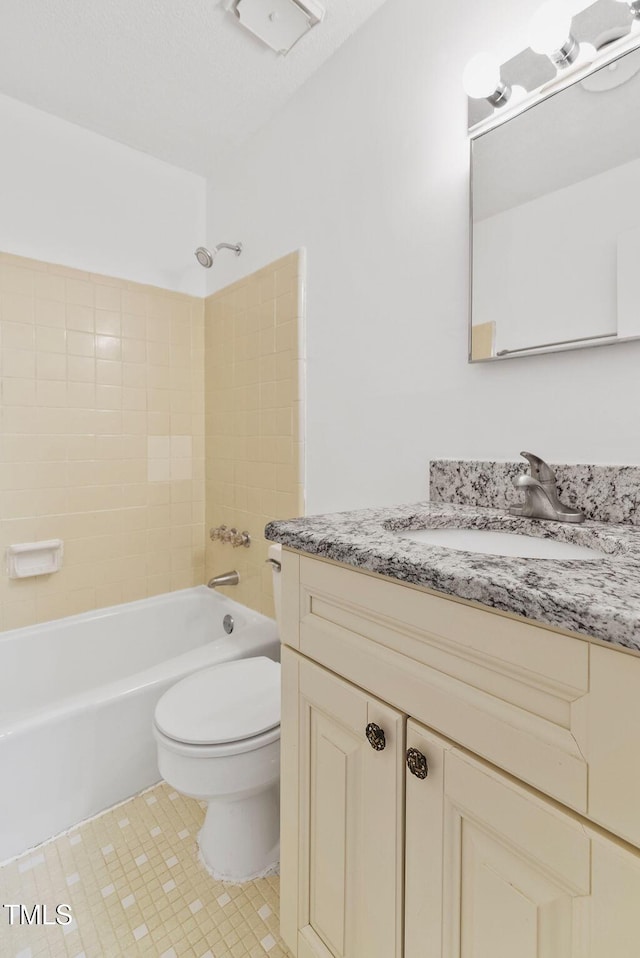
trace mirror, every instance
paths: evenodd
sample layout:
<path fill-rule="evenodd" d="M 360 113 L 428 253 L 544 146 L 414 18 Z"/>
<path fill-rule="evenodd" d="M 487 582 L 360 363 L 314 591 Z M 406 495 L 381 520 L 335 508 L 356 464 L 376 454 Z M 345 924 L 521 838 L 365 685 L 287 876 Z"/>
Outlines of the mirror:
<path fill-rule="evenodd" d="M 640 257 L 640 50 L 633 50 L 472 141 L 472 276 L 470 362 L 487 361 L 640 338 L 640 301 L 636 279 Z"/>

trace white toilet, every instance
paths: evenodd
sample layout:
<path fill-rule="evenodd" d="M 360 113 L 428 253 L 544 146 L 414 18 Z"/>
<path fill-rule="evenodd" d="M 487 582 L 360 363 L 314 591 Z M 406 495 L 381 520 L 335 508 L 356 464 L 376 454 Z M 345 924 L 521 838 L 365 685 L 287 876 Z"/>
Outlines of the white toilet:
<path fill-rule="evenodd" d="M 183 679 L 165 693 L 157 704 L 154 720 L 154 734 L 157 742 L 159 770 L 163 778 L 180 793 L 208 802 L 205 820 L 198 839 L 201 857 L 214 878 L 239 883 L 272 873 L 279 863 L 280 696 L 280 665 L 268 658 L 257 657 L 226 662 L 203 670 Z M 280 584 L 277 574 L 274 578 L 274 593 Z M 270 549 L 270 556 L 277 559 L 277 549 Z M 276 611 L 280 596 L 276 594 Z"/>

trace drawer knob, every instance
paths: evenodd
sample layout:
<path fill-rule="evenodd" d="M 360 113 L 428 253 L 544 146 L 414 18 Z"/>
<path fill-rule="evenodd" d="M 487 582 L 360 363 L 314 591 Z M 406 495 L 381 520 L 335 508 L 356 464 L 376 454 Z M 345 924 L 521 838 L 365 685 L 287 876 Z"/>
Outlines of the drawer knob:
<path fill-rule="evenodd" d="M 386 738 L 383 729 L 374 723 L 369 723 L 366 728 L 366 736 L 371 746 L 374 750 L 381 751 L 385 749 L 386 743 Z"/>
<path fill-rule="evenodd" d="M 415 748 L 408 748 L 406 758 L 407 765 L 412 775 L 422 780 L 426 779 L 428 775 L 428 763 L 425 755 Z"/>

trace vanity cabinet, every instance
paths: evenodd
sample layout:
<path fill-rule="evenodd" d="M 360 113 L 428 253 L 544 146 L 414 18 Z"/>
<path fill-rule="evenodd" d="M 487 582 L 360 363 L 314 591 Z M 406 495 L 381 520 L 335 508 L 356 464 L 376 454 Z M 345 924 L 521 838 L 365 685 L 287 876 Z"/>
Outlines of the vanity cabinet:
<path fill-rule="evenodd" d="M 640 886 L 640 857 L 490 766 L 480 762 L 411 721 L 408 725 L 408 745 L 428 756 L 430 773 L 423 783 L 407 775 L 406 816 L 405 958 L 516 958 L 631 958 L 640 954 L 640 926 L 637 915 Z"/>
<path fill-rule="evenodd" d="M 615 700 L 635 687 L 618 680 L 629 672 L 640 681 L 640 659 L 519 620 L 331 563 L 284 551 L 283 558 L 283 640 L 281 933 L 296 958 L 566 958 L 636 958 L 640 953 L 640 842 L 635 836 L 639 825 L 637 746 L 640 716 L 635 700 L 617 711 Z M 626 796 L 621 797 L 609 777 L 624 763 Z M 608 714 L 624 748 L 606 746 Z M 601 655 L 607 660 L 596 683 L 589 672 Z"/>
<path fill-rule="evenodd" d="M 285 649 L 282 657 L 283 685 L 298 714 L 299 729 L 298 742 L 283 741 L 283 755 L 289 760 L 284 787 L 298 794 L 299 860 L 294 870 L 298 877 L 298 915 L 290 934 L 296 937 L 299 958 L 366 955 L 370 958 L 400 958 L 402 951 L 402 842 L 404 743 L 404 716 L 395 710 Z M 281 854 L 286 858 L 292 846 Z M 290 744 L 296 750 L 288 755 Z"/>

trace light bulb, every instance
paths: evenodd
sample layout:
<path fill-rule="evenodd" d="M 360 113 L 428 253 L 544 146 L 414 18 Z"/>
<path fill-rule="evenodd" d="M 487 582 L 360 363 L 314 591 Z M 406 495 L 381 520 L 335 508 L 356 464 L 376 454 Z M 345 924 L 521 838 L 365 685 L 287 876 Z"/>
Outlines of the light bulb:
<path fill-rule="evenodd" d="M 632 15 L 636 18 L 640 18 L 640 0 L 619 0 L 619 2 L 625 3 Z"/>
<path fill-rule="evenodd" d="M 502 80 L 500 73 L 500 67 L 496 60 L 486 53 L 479 53 L 468 62 L 464 70 L 463 79 L 464 88 L 469 97 L 476 99 L 487 99 L 493 106 L 500 106 L 507 102 L 512 91 Z"/>
<path fill-rule="evenodd" d="M 565 11 L 558 9 L 557 0 L 547 0 L 538 10 L 531 19 L 529 27 L 529 44 L 533 51 L 548 56 L 557 67 L 566 67 L 575 61 L 579 52 L 579 45 L 571 33 L 572 17 Z"/>

